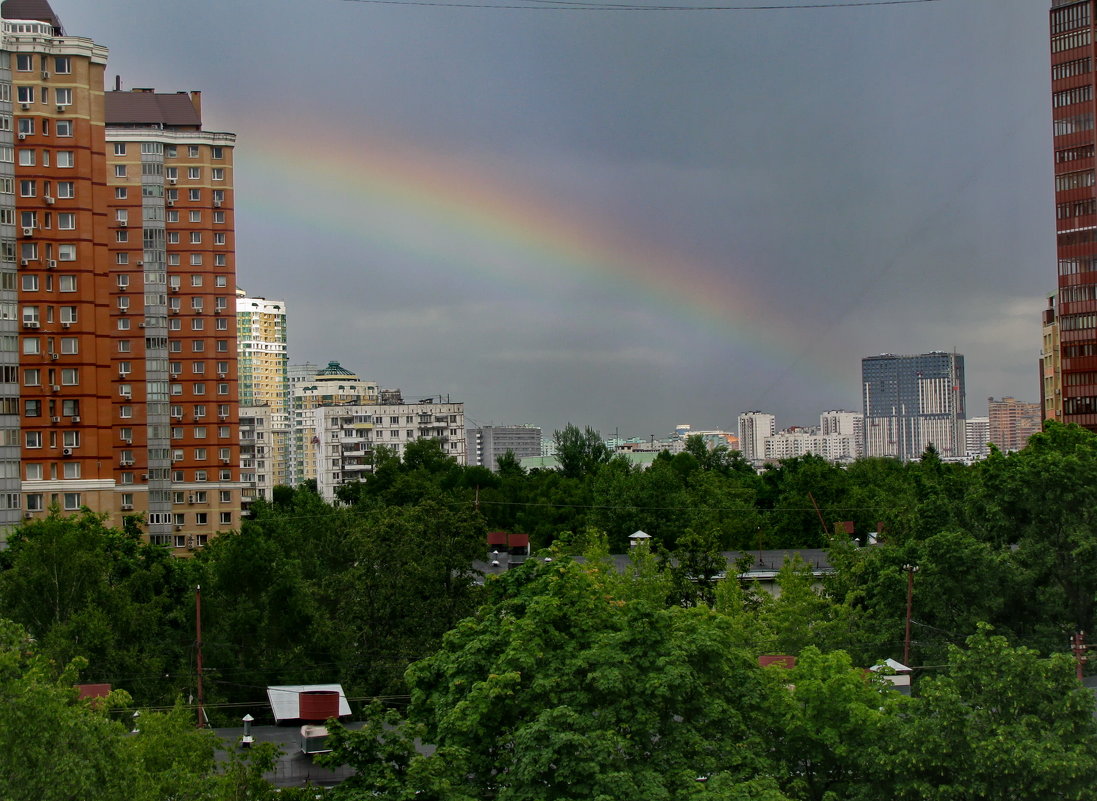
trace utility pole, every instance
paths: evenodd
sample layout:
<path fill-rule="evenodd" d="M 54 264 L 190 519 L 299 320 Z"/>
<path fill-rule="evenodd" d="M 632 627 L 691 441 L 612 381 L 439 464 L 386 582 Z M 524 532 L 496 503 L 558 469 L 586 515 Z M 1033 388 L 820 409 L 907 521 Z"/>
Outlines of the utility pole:
<path fill-rule="evenodd" d="M 918 569 L 917 565 L 906 564 L 902 567 L 907 574 L 907 598 L 903 660 L 903 664 L 907 667 L 911 667 L 910 662 L 911 634 L 912 609 L 914 578 L 914 574 Z"/>
<path fill-rule="evenodd" d="M 203 684 L 203 666 L 201 616 L 201 587 L 197 584 L 195 593 L 196 637 L 197 696 L 197 725 L 200 729 L 205 727 L 203 701 L 204 703 Z"/>

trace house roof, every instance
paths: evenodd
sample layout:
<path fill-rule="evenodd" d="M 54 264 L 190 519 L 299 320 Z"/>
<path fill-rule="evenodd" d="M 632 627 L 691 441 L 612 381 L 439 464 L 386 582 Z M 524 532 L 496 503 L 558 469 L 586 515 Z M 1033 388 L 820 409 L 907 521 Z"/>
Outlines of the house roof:
<path fill-rule="evenodd" d="M 158 93 L 146 90 L 133 91 L 109 91 L 105 93 L 105 119 L 107 125 L 160 125 L 172 127 L 201 127 L 201 114 L 187 92 L 167 93 Z"/>
<path fill-rule="evenodd" d="M 35 20 L 51 23 L 55 29 L 61 29 L 61 22 L 47 0 L 5 0 L 0 7 L 0 14 L 4 19 Z"/>

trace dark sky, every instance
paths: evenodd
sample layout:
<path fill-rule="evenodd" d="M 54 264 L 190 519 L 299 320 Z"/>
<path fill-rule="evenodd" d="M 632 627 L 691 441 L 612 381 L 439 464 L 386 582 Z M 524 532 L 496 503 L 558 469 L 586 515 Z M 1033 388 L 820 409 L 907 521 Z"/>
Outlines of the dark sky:
<path fill-rule="evenodd" d="M 744 409 L 773 411 L 780 426 L 814 423 L 825 408 L 860 408 L 860 360 L 864 355 L 956 349 L 967 357 L 968 415 L 985 414 L 987 395 L 1038 399 L 1039 313 L 1055 283 L 1046 1 L 960 0 L 860 8 L 684 12 L 585 12 L 397 6 L 330 0 L 188 0 L 184 3 L 52 0 L 70 35 L 88 36 L 111 47 L 110 78 L 120 73 L 125 88 L 202 89 L 207 129 L 236 131 L 238 280 L 250 293 L 287 301 L 292 361 L 333 359 L 413 399 L 443 393 L 465 402 L 468 419 L 485 424 L 531 423 L 550 431 L 569 421 L 635 436 L 662 435 L 679 423 L 731 429 Z"/>

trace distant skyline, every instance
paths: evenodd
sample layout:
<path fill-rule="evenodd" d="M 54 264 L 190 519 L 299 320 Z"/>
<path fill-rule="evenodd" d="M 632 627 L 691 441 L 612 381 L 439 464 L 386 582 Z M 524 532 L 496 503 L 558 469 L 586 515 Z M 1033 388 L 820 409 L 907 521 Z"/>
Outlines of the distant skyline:
<path fill-rule="evenodd" d="M 772 11 L 607 13 L 388 6 L 334 0 L 160 4 L 51 0 L 69 35 L 89 36 L 112 47 L 107 82 L 166 91 L 201 89 L 207 128 L 237 132 L 238 278 L 250 293 L 287 301 L 291 362 L 336 360 L 413 398 L 448 393 L 480 424 L 532 423 L 550 432 L 570 421 L 627 436 L 661 435 L 678 422 L 730 430 L 745 409 L 770 409 L 781 425 L 809 424 L 826 408 L 860 409 L 859 360 L 872 354 L 959 350 L 967 358 L 969 410 L 989 395 L 1038 399 L 1039 313 L 1055 284 L 1046 1 L 952 0 L 913 5 Z"/>

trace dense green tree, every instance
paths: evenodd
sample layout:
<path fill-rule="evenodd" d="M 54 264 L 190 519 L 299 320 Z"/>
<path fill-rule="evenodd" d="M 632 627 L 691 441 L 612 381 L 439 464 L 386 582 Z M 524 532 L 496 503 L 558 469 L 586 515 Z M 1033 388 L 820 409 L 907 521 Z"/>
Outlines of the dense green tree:
<path fill-rule="evenodd" d="M 412 695 L 411 717 L 424 725 L 427 739 L 444 747 L 477 796 L 512 801 L 563 799 L 678 799 L 706 797 L 698 777 L 717 777 L 714 788 L 752 779 L 765 772 L 768 754 L 755 725 L 764 706 L 762 676 L 751 656 L 735 648 L 727 619 L 707 608 L 664 607 L 613 597 L 599 575 L 565 559 L 547 563 L 531 563 L 499 580 L 514 591 L 458 625 L 446 638 L 442 651 L 408 669 Z"/>
<path fill-rule="evenodd" d="M 1011 801 L 1036 798 L 1091 799 L 1097 778 L 1097 733 L 1093 694 L 1077 683 L 1071 658 L 1063 653 L 1044 660 L 1032 649 L 1010 646 L 1005 638 L 982 629 L 968 639 L 965 648 L 952 647 L 947 671 L 922 679 L 917 700 L 908 707 L 897 736 L 889 740 L 885 764 L 894 782 L 894 792 L 887 796 L 904 801 Z"/>
<path fill-rule="evenodd" d="M 610 461 L 612 453 L 597 431 L 588 426 L 583 430 L 568 422 L 565 428 L 554 432 L 555 455 L 561 471 L 569 478 L 578 478 L 594 474 L 600 466 Z"/>

